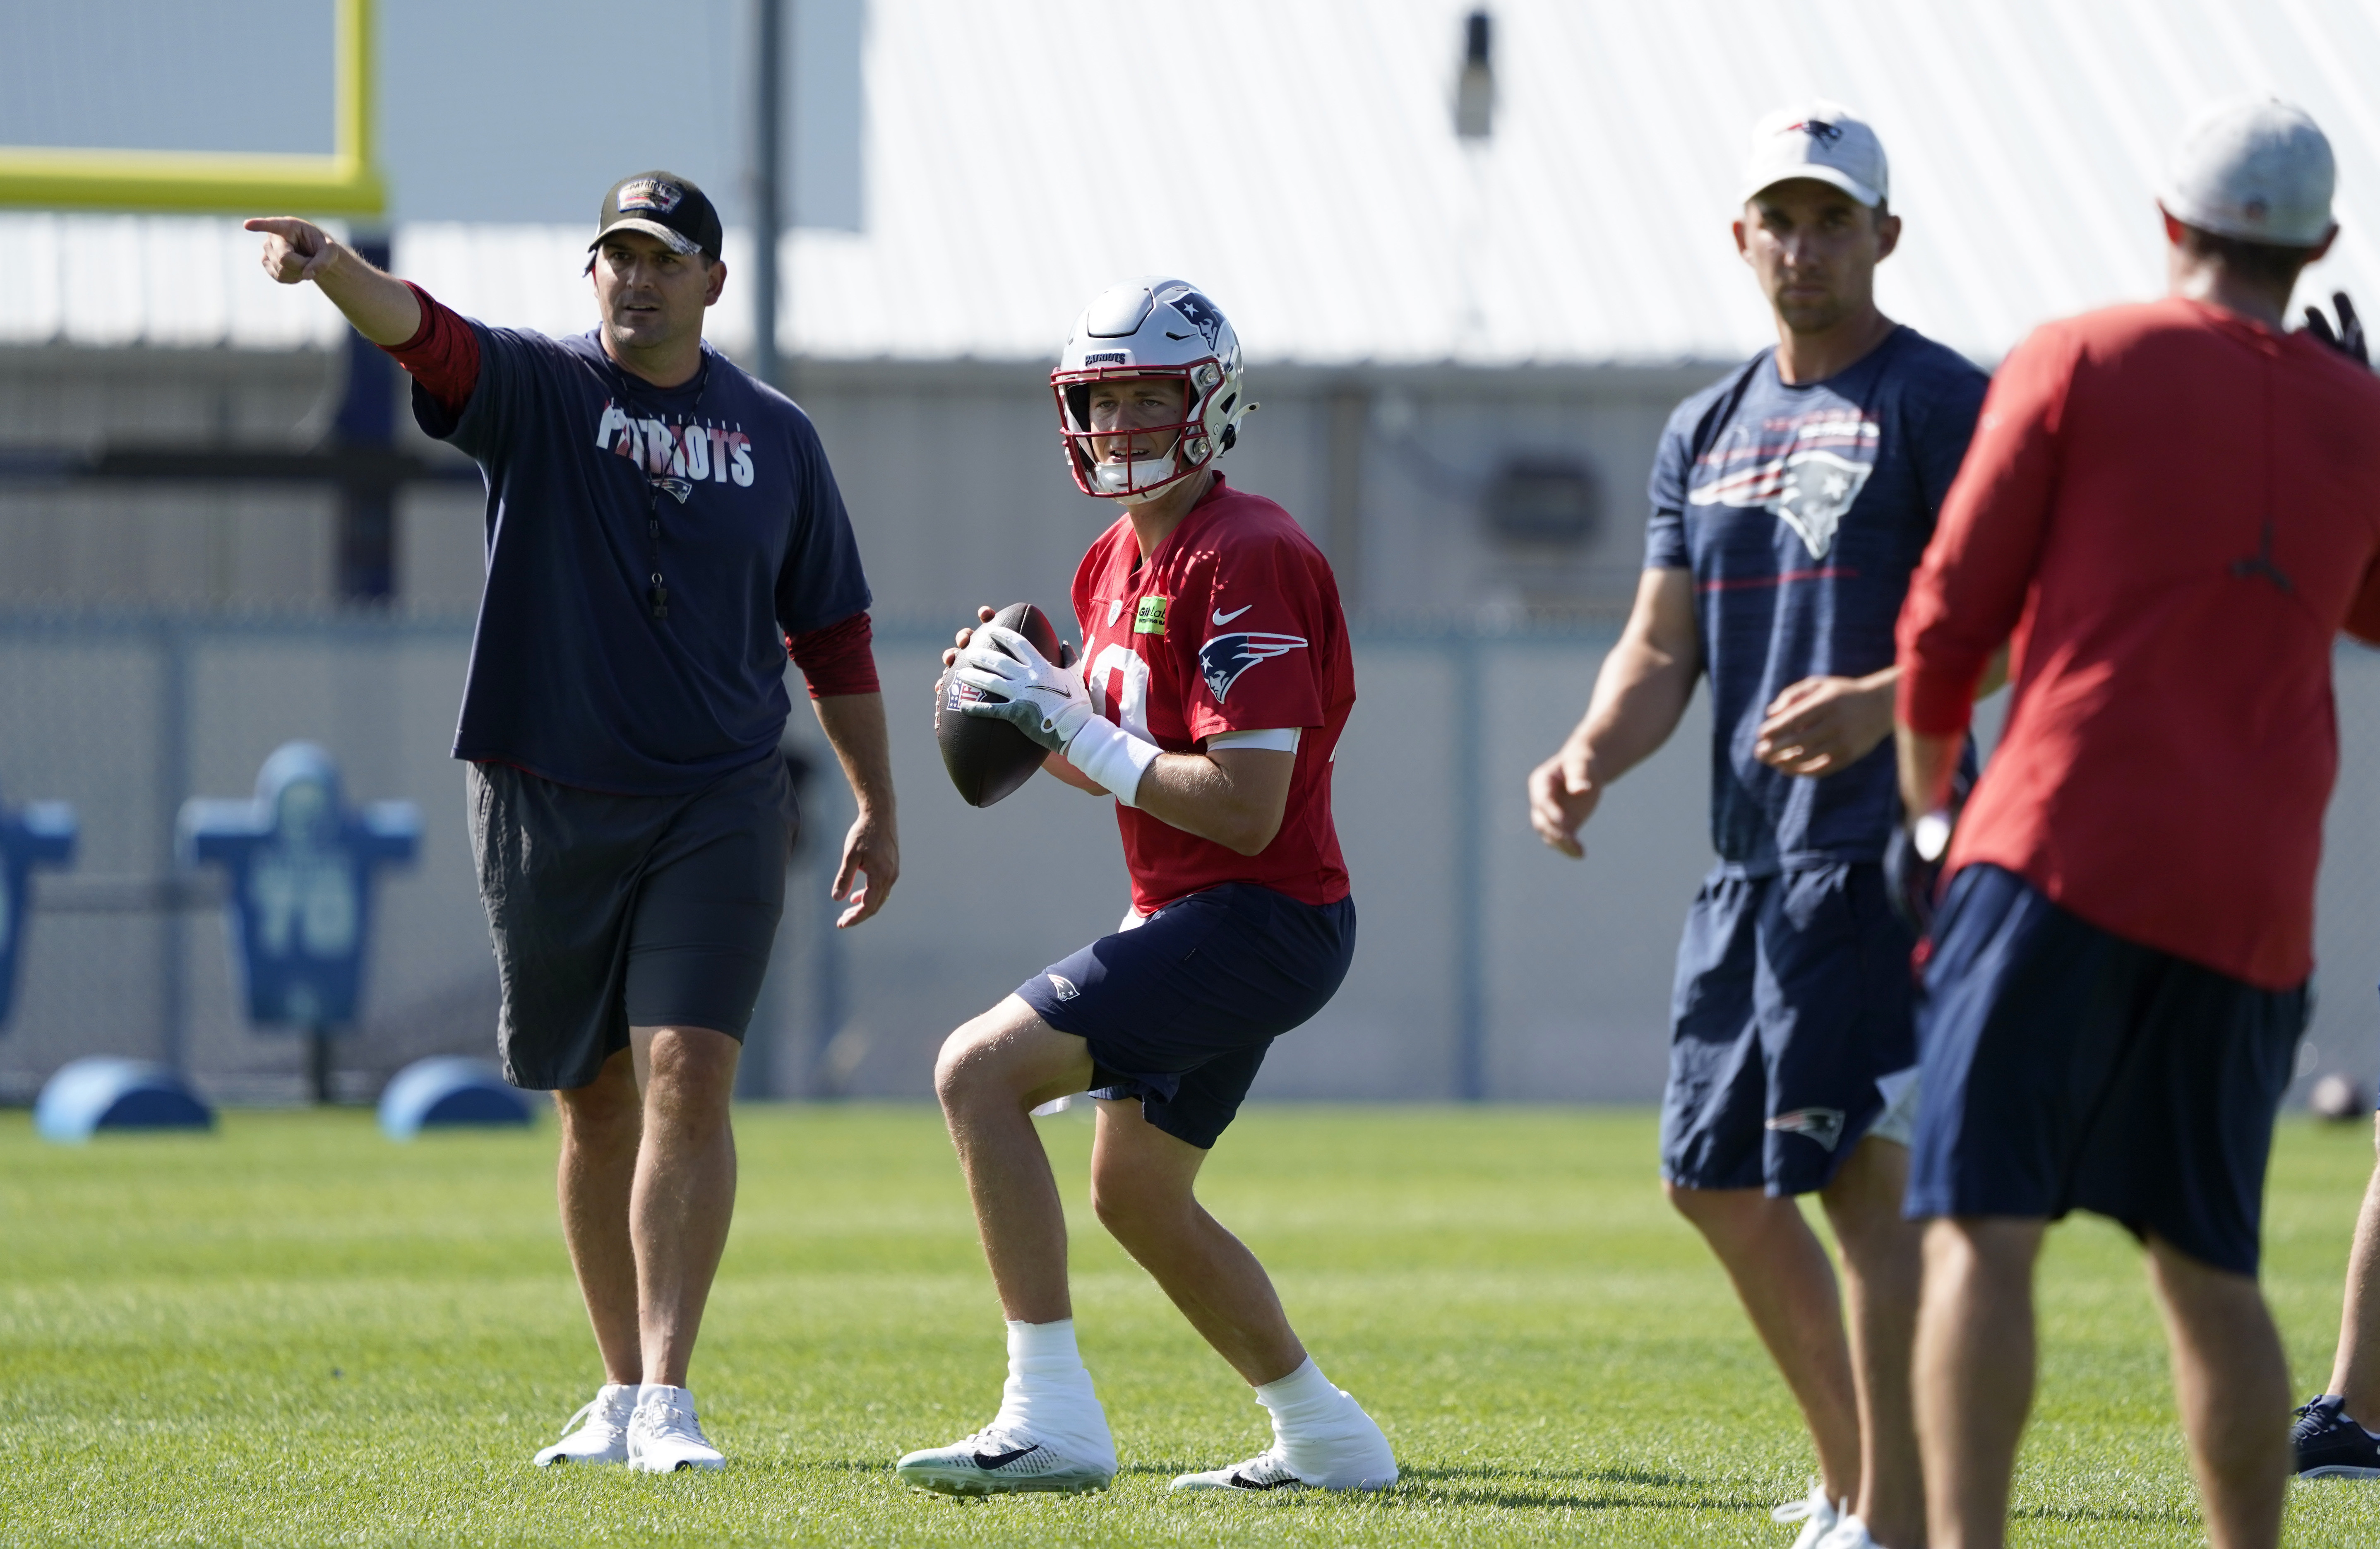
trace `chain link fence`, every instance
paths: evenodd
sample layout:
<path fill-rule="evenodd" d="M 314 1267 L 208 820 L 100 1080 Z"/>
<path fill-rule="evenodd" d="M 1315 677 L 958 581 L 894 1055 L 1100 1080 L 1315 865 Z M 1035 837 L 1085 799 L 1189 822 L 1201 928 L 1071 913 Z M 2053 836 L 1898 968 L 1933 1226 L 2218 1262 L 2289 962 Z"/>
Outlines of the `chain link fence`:
<path fill-rule="evenodd" d="M 67 799 L 79 810 L 82 842 L 73 868 L 36 873 L 16 1011 L 0 1036 L 0 1102 L 28 1103 L 55 1067 L 86 1053 L 164 1058 L 223 1103 L 294 1103 L 308 1090 L 303 1038 L 249 1027 L 239 1015 L 217 880 L 176 865 L 174 819 L 186 797 L 245 797 L 272 749 L 292 738 L 322 743 L 341 762 L 350 800 L 412 799 L 424 816 L 418 862 L 382 875 L 361 1017 L 335 1048 L 333 1092 L 369 1101 L 399 1066 L 431 1053 L 491 1053 L 498 992 L 465 834 L 462 771 L 447 755 L 471 636 L 468 619 L 308 614 L 279 616 L 0 612 L 0 802 Z M 1326 1013 L 1275 1046 L 1257 1095 L 1313 1099 L 1651 1101 L 1660 1089 L 1671 957 L 1684 909 L 1706 865 L 1707 722 L 1701 699 L 1668 749 L 1618 787 L 1589 829 L 1584 866 L 1552 858 L 1527 831 L 1521 781 L 1579 714 L 1611 631 L 1358 633 L 1359 703 L 1336 764 L 1334 800 L 1361 919 L 1354 971 Z M 814 771 L 778 952 L 746 1051 L 749 1096 L 929 1096 L 934 1048 L 950 1030 L 1047 963 L 1112 926 L 1127 900 L 1120 848 L 1104 805 L 1045 780 L 988 811 L 965 807 L 943 776 L 929 725 L 942 629 L 885 626 L 877 648 L 891 703 L 905 869 L 887 912 L 856 931 L 834 932 L 826 889 L 850 805 L 795 681 L 792 742 Z M 2342 646 L 2337 674 L 2344 759 L 2321 885 L 2320 997 L 2302 1071 L 2345 1070 L 2370 1087 L 2380 1054 L 2380 655 Z"/>

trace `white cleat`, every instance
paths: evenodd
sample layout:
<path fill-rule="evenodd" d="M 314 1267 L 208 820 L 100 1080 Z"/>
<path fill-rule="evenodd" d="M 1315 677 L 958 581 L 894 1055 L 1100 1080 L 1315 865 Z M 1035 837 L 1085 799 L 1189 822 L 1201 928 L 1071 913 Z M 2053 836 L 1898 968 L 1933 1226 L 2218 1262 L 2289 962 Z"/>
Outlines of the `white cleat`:
<path fill-rule="evenodd" d="M 662 1384 L 645 1384 L 640 1390 L 625 1433 L 626 1459 L 632 1470 L 657 1472 L 722 1469 L 726 1459 L 709 1441 L 700 1429 L 690 1390 Z"/>
<path fill-rule="evenodd" d="M 1840 1514 L 1834 1528 L 1820 1540 L 1816 1549 L 1880 1549 L 1859 1516 L 1846 1510 Z"/>
<path fill-rule="evenodd" d="M 915 1487 L 953 1495 L 974 1496 L 1010 1493 L 1082 1493 L 1107 1490 L 1116 1471 L 1113 1458 L 1089 1459 L 1070 1457 L 1057 1445 L 1022 1430 L 995 1425 L 947 1446 L 907 1453 L 896 1463 L 896 1478 Z"/>
<path fill-rule="evenodd" d="M 1823 1482 L 1814 1484 L 1808 1496 L 1802 1500 L 1781 1505 L 1772 1509 L 1772 1519 L 1781 1523 L 1802 1522 L 1803 1526 L 1791 1549 L 1817 1549 L 1828 1542 L 1846 1515 L 1846 1511 L 1828 1495 Z"/>
<path fill-rule="evenodd" d="M 534 1464 L 541 1468 L 562 1463 L 621 1464 L 628 1460 L 626 1435 L 629 1420 L 638 1401 L 638 1384 L 608 1384 L 600 1388 L 596 1397 L 566 1421 L 563 1438 L 534 1455 Z"/>
<path fill-rule="evenodd" d="M 1400 1474 L 1387 1439 L 1370 1417 L 1342 1390 L 1344 1408 L 1325 1434 L 1302 1433 L 1293 1441 L 1278 1438 L 1263 1454 L 1227 1468 L 1176 1477 L 1169 1488 L 1173 1492 L 1232 1491 L 1256 1493 L 1292 1488 L 1369 1491 L 1383 1490 L 1395 1485 Z"/>

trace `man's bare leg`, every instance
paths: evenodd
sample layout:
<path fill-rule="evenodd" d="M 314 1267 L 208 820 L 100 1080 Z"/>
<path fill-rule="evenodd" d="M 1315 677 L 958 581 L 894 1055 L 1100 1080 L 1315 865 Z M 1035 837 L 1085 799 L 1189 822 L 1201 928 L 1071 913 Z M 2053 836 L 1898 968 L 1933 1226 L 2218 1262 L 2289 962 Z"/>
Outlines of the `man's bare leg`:
<path fill-rule="evenodd" d="M 1861 1445 L 1861 1484 L 1854 1509 L 1876 1542 L 1893 1549 L 1915 1549 L 1925 1542 L 1925 1490 L 1912 1410 L 1911 1366 L 1921 1280 L 1922 1228 L 1901 1216 L 1910 1154 L 1904 1145 L 1872 1138 L 1860 1142 L 1821 1196 L 1842 1252 L 1852 1371 L 1857 1389 Z"/>
<path fill-rule="evenodd" d="M 2346 1278 L 2339 1342 L 2327 1392 L 2343 1397 L 2346 1413 L 2368 1428 L 2380 1421 L 2380 1168 L 2375 1168 L 2358 1215 Z M 2375 1114 L 2375 1143 L 2380 1145 L 2380 1114 Z"/>
<path fill-rule="evenodd" d="M 641 1104 L 627 1050 L 609 1058 L 589 1086 L 553 1092 L 561 1137 L 557 1185 L 564 1237 L 599 1347 L 607 1384 L 640 1384 L 643 1369 L 638 1328 L 636 1254 L 629 1232 L 630 1201 L 642 1131 Z"/>
<path fill-rule="evenodd" d="M 1176 1478 L 1173 1490 L 1265 1490 L 1293 1482 L 1331 1489 L 1379 1489 L 1394 1483 L 1399 1472 L 1387 1438 L 1356 1401 L 1332 1384 L 1294 1336 L 1269 1278 L 1252 1252 L 1197 1203 L 1193 1188 L 1208 1153 L 1149 1123 L 1139 1101 L 1101 1102 L 1092 1165 L 1093 1203 L 1103 1225 L 1159 1284 L 1198 1332 L 1252 1387 L 1272 1421 L 1273 1445 L 1244 1462 Z"/>
<path fill-rule="evenodd" d="M 2291 1460 L 2287 1418 L 2289 1396 L 2286 1356 L 2254 1277 L 2216 1269 L 2153 1235 L 2149 1242 L 2152 1280 L 2166 1315 L 2176 1385 L 2212 1549 L 2273 1549 L 2278 1543 Z"/>
<path fill-rule="evenodd" d="M 1760 1189 L 1703 1189 L 1666 1184 L 1670 1202 L 1698 1228 L 1727 1271 L 1749 1316 L 1799 1405 L 1816 1445 L 1825 1490 L 1831 1500 L 1862 1497 L 1861 1446 L 1857 1391 L 1833 1264 L 1793 1198 L 1772 1198 Z"/>
<path fill-rule="evenodd" d="M 631 1050 L 643 1096 L 643 1131 L 628 1212 L 629 1233 L 635 1247 L 642 1371 L 644 1382 L 685 1388 L 690 1358 L 732 1219 L 737 1171 L 729 1109 L 741 1048 L 735 1037 L 708 1028 L 632 1027 Z"/>
<path fill-rule="evenodd" d="M 1056 1183 L 1029 1111 L 1043 1101 L 1086 1090 L 1093 1073 L 1086 1042 L 1050 1028 L 1020 998 L 1012 994 L 946 1039 L 935 1070 L 937 1089 L 978 1220 L 979 1235 L 1007 1323 L 1008 1371 L 999 1411 L 983 1430 L 953 1445 L 905 1454 L 896 1465 L 896 1477 L 916 1486 L 965 1496 L 1020 1490 L 1092 1490 L 1107 1488 L 1116 1470 L 1113 1439 L 1075 1340 L 1067 1286 L 1065 1222 Z"/>
<path fill-rule="evenodd" d="M 1254 1254 L 1199 1205 L 1192 1189 L 1208 1153 L 1148 1123 L 1138 1101 L 1099 1103 L 1092 1169 L 1093 1205 L 1102 1224 L 1157 1282 L 1196 1330 L 1253 1386 L 1287 1377 L 1305 1363 L 1307 1354 L 1291 1328 L 1272 1284 Z"/>
<path fill-rule="evenodd" d="M 1067 1278 L 1065 1219 L 1058 1188 L 1029 1111 L 1042 1102 L 1086 1090 L 1093 1072 L 1086 1041 L 1049 1027 L 1020 997 L 1011 995 L 951 1035 L 938 1058 L 936 1086 L 978 1220 L 979 1235 L 1006 1319 L 1033 1325 L 1072 1318 Z"/>
<path fill-rule="evenodd" d="M 2036 1359 L 2032 1282 L 2046 1224 L 2037 1219 L 2010 1217 L 1951 1217 L 1930 1221 L 1924 1235 L 1924 1278 L 1913 1366 L 1916 1418 L 1926 1492 L 1930 1549 L 1998 1549 L 2004 1543 L 2014 1462 L 2032 1398 Z"/>

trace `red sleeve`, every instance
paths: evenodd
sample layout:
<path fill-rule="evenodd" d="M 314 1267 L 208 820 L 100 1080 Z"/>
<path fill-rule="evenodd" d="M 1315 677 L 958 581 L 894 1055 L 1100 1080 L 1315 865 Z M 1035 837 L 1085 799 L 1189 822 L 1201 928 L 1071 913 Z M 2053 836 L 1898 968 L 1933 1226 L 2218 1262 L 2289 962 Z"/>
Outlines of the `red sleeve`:
<path fill-rule="evenodd" d="M 461 415 L 476 384 L 480 370 L 480 348 L 476 334 L 461 316 L 439 302 L 418 285 L 406 281 L 420 305 L 421 322 L 414 335 L 399 345 L 383 347 L 449 415 Z"/>
<path fill-rule="evenodd" d="M 811 699 L 880 692 L 880 686 L 872 655 L 872 628 L 868 614 L 864 611 L 824 628 L 786 638 L 788 655 L 805 676 Z"/>
<path fill-rule="evenodd" d="M 1942 508 L 1937 529 L 1912 581 L 1898 624 L 1898 718 L 1919 734 L 1946 737 L 1964 731 L 1971 721 L 1973 693 L 1990 659 L 2011 637 L 2024 607 L 2040 554 L 2058 477 L 2059 434 L 2079 353 L 2077 343 L 2061 331 L 2044 328 L 2009 355 L 1988 391 L 1970 449 Z"/>
<path fill-rule="evenodd" d="M 2380 645 L 2380 563 L 2376 563 L 2366 574 L 2343 627 L 2346 632 L 2365 643 Z"/>
<path fill-rule="evenodd" d="M 1325 721 L 1326 622 L 1319 584 L 1305 555 L 1286 541 L 1232 547 L 1220 555 L 1202 593 L 1184 597 L 1182 605 L 1195 605 L 1184 638 L 1200 641 L 1187 670 L 1193 682 L 1184 701 L 1190 737 L 1197 741 L 1229 731 L 1319 727 Z"/>

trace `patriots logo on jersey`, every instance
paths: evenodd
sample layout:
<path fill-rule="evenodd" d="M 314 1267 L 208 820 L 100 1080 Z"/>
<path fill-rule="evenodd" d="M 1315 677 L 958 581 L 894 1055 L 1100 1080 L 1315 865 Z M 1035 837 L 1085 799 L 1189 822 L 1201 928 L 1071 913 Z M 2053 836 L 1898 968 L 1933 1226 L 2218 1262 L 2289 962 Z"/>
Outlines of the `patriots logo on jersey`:
<path fill-rule="evenodd" d="M 1814 560 L 1828 557 L 1843 517 L 1858 499 L 1877 460 L 1881 427 L 1852 409 L 1825 409 L 1794 418 L 1731 427 L 1725 439 L 1699 460 L 1688 498 L 1692 506 L 1767 509 L 1799 537 Z"/>
<path fill-rule="evenodd" d="M 1198 657 L 1201 674 L 1218 703 L 1224 701 L 1232 684 L 1249 666 L 1309 645 L 1305 638 L 1279 633 L 1251 632 L 1213 636 L 1200 647 Z"/>
<path fill-rule="evenodd" d="M 689 500 L 693 485 L 688 480 L 673 476 L 657 476 L 650 481 L 656 488 L 674 497 L 679 504 L 684 505 Z"/>

